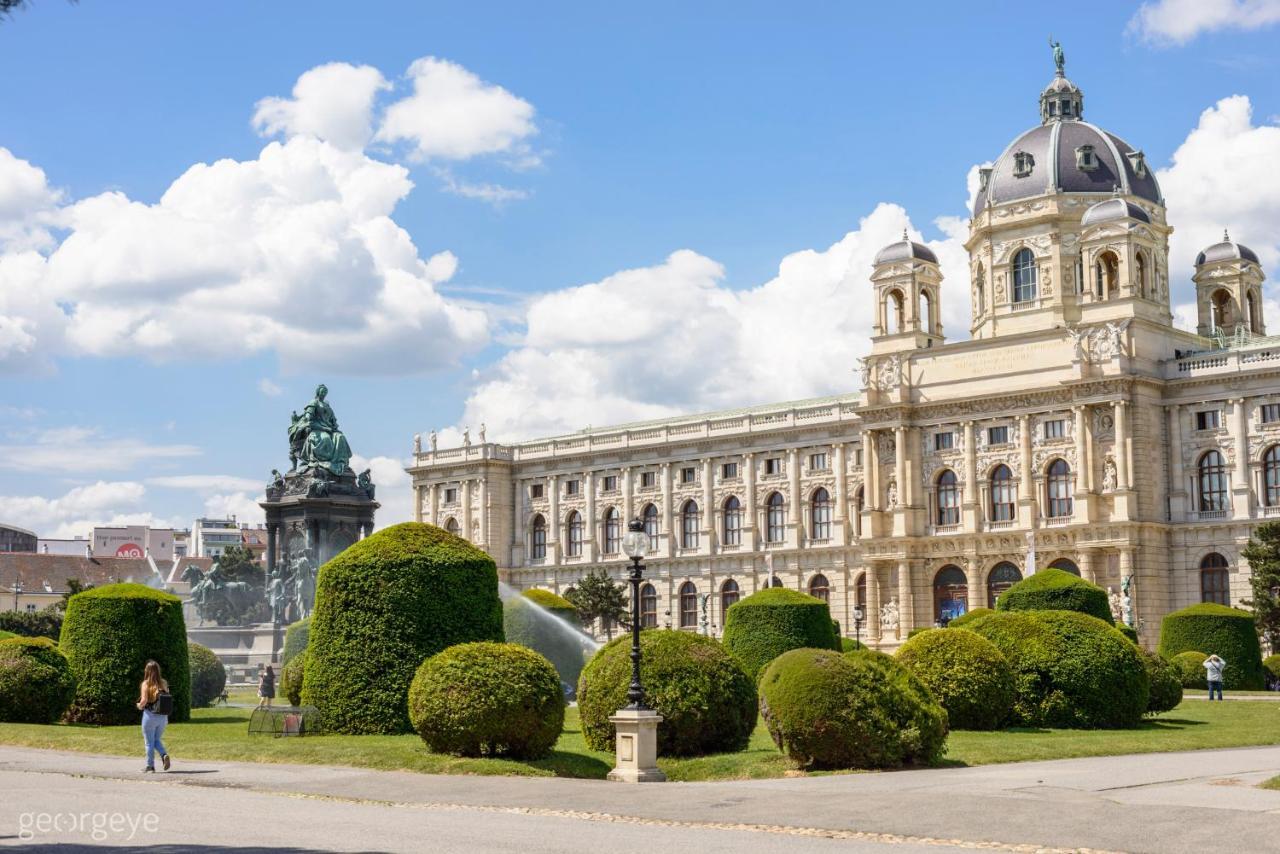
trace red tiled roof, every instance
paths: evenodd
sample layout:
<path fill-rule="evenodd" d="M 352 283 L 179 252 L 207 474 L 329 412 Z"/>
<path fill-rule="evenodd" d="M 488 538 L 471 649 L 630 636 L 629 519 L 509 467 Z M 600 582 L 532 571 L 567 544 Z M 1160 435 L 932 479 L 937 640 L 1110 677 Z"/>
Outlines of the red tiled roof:
<path fill-rule="evenodd" d="M 67 555 L 24 553 L 0 553 L 0 587 L 12 592 L 16 581 L 20 581 L 24 590 L 32 593 L 43 592 L 47 584 L 51 592 L 60 593 L 68 589 L 67 579 L 74 578 L 95 586 L 131 580 L 138 583 L 146 583 L 153 574 L 147 559 L 105 557 L 101 558 Z M 163 576 L 169 569 L 169 561 L 157 561 L 157 567 Z"/>

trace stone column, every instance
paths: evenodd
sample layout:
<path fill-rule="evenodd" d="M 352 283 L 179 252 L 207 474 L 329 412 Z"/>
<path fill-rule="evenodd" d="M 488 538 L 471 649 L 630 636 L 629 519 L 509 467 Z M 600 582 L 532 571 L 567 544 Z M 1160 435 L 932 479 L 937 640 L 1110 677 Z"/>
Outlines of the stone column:
<path fill-rule="evenodd" d="M 976 432 L 974 422 L 970 420 L 963 422 L 964 463 L 964 479 L 962 511 L 964 530 L 975 533 L 979 528 L 981 491 L 978 479 L 976 453 Z"/>
<path fill-rule="evenodd" d="M 898 636 L 900 640 L 905 640 L 911 630 L 916 625 L 910 561 L 905 559 L 898 561 L 897 574 L 899 601 L 899 625 Z"/>
<path fill-rule="evenodd" d="M 895 480 L 897 488 L 899 506 L 904 506 L 911 503 L 911 493 L 907 469 L 907 427 L 900 425 L 894 428 L 895 444 Z"/>
<path fill-rule="evenodd" d="M 662 513 L 662 536 L 659 541 L 666 543 L 665 555 L 672 556 L 676 553 L 674 547 L 677 540 L 673 526 L 674 510 L 672 506 L 673 496 L 671 468 L 670 463 L 663 462 L 660 467 L 660 475 L 663 500 Z"/>
<path fill-rule="evenodd" d="M 756 532 L 758 528 L 757 521 L 757 506 L 755 482 L 755 454 L 748 453 L 743 456 L 743 483 L 745 495 L 743 496 L 744 510 L 742 542 L 747 549 L 754 551 L 757 547 Z"/>
<path fill-rule="evenodd" d="M 880 463 L 878 443 L 878 431 L 874 430 L 864 432 L 864 491 L 865 501 L 864 510 L 873 511 L 881 509 L 883 502 L 881 494 L 880 475 L 879 469 Z M 864 526 L 864 536 L 871 536 L 874 532 L 868 527 Z"/>
<path fill-rule="evenodd" d="M 869 561 L 866 565 L 867 586 L 866 617 L 869 642 L 878 643 L 881 639 L 881 632 L 880 615 L 882 598 L 881 593 L 881 570 L 878 564 Z"/>
<path fill-rule="evenodd" d="M 471 528 L 472 516 L 472 508 L 471 495 L 472 485 L 470 480 L 464 480 L 461 484 L 460 494 L 461 504 L 461 528 L 460 535 L 468 541 L 472 540 Z"/>
<path fill-rule="evenodd" d="M 526 545 L 526 518 L 528 513 L 525 502 L 526 492 L 526 486 L 524 481 L 517 479 L 513 485 L 513 498 L 512 502 L 513 516 L 513 541 L 511 545 L 512 564 L 516 566 L 523 566 L 529 557 Z"/>
<path fill-rule="evenodd" d="M 1182 434 L 1181 424 L 1182 408 L 1178 405 L 1167 406 L 1168 427 L 1169 477 L 1169 509 L 1171 522 L 1185 521 L 1187 508 L 1187 495 L 1183 461 Z"/>
<path fill-rule="evenodd" d="M 423 521 L 422 517 L 423 487 L 419 486 L 415 486 L 413 490 L 414 504 L 414 521 L 420 523 Z"/>
<path fill-rule="evenodd" d="M 1073 514 L 1075 523 L 1087 523 L 1089 516 L 1089 503 L 1091 499 L 1089 492 L 1089 476 L 1092 466 L 1090 457 L 1091 449 L 1086 436 L 1086 406 L 1076 404 L 1073 408 L 1073 434 L 1076 456 L 1075 480 L 1073 498 Z"/>
<path fill-rule="evenodd" d="M 559 475 L 551 475 L 547 480 L 547 485 L 549 504 L 549 517 L 547 521 L 547 531 L 546 562 L 551 565 L 559 564 L 561 558 L 560 543 L 559 482 Z"/>
<path fill-rule="evenodd" d="M 800 491 L 800 462 L 799 453 L 796 448 L 789 448 L 787 454 L 788 478 L 790 485 L 792 512 L 788 515 L 789 545 L 794 548 L 801 546 L 805 538 L 804 512 L 806 503 Z"/>
<path fill-rule="evenodd" d="M 1125 546 L 1120 549 L 1119 560 L 1119 568 L 1121 580 L 1122 591 L 1124 579 L 1134 575 L 1134 548 Z M 1137 598 L 1139 593 L 1136 583 L 1132 583 L 1130 593 L 1131 613 L 1124 616 L 1132 621 L 1132 625 L 1136 625 L 1138 615 L 1137 610 Z"/>
<path fill-rule="evenodd" d="M 267 572 L 270 573 L 275 569 L 277 560 L 277 550 L 278 530 L 279 526 L 276 522 L 267 524 Z"/>
<path fill-rule="evenodd" d="M 482 476 L 477 483 L 479 510 L 479 516 L 478 543 L 487 550 L 489 545 L 488 536 L 488 499 L 487 478 Z"/>
<path fill-rule="evenodd" d="M 582 475 L 582 484 L 586 497 L 584 533 L 584 540 L 582 552 L 586 561 L 591 562 L 597 560 L 597 552 L 596 548 L 598 524 L 596 513 L 596 485 L 593 471 L 584 471 Z"/>
<path fill-rule="evenodd" d="M 849 543 L 848 530 L 849 526 L 846 451 L 845 443 L 840 442 L 834 444 L 832 452 L 835 478 L 834 482 L 835 530 L 835 541 L 842 545 Z"/>
<path fill-rule="evenodd" d="M 636 514 L 634 503 L 634 478 L 632 465 L 621 470 L 622 488 L 623 493 L 622 500 L 622 521 L 625 532 L 629 523 Z"/>
<path fill-rule="evenodd" d="M 713 466 L 711 458 L 703 458 L 702 463 L 702 495 L 701 508 L 702 512 L 701 525 L 700 545 L 707 554 L 715 554 L 717 543 L 715 521 L 717 514 L 713 504 Z"/>
<path fill-rule="evenodd" d="M 1018 513 L 1020 526 L 1033 529 L 1038 523 L 1036 479 L 1037 472 L 1033 469 L 1032 452 L 1032 427 L 1029 416 L 1025 414 L 1018 417 L 1021 477 L 1018 498 Z"/>
<path fill-rule="evenodd" d="M 1083 579 L 1096 585 L 1103 586 L 1100 582 L 1098 567 L 1098 551 L 1091 549 L 1078 553 L 1081 560 L 1081 570 Z"/>
<path fill-rule="evenodd" d="M 1249 519 L 1252 513 L 1252 497 L 1249 473 L 1249 458 L 1247 408 L 1245 399 L 1237 398 L 1230 401 L 1233 407 L 1230 431 L 1235 451 L 1233 476 L 1231 484 L 1233 519 Z"/>
<path fill-rule="evenodd" d="M 1114 420 L 1115 434 L 1115 458 L 1117 473 L 1117 491 L 1127 491 L 1131 488 L 1129 450 L 1128 400 L 1116 400 L 1115 405 L 1115 416 Z"/>
<path fill-rule="evenodd" d="M 977 560 L 966 562 L 965 567 L 967 587 L 967 611 L 987 606 L 982 576 L 981 562 Z"/>

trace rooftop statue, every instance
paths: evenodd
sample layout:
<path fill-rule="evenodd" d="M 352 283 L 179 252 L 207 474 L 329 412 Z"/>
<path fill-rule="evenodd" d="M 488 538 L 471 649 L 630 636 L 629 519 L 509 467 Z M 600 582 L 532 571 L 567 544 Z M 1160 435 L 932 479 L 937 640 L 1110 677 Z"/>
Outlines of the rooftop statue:
<path fill-rule="evenodd" d="M 1055 42 L 1050 35 L 1049 41 L 1053 54 L 1053 58 L 1056 68 L 1057 73 L 1060 77 L 1064 75 L 1065 57 L 1060 42 Z"/>
<path fill-rule="evenodd" d="M 340 430 L 333 410 L 325 400 L 328 392 L 327 387 L 322 384 L 317 387 L 314 399 L 304 407 L 301 415 L 294 414 L 289 428 L 290 456 L 295 469 L 307 470 L 319 469 L 334 475 L 341 475 L 346 473 L 351 455 L 351 450 L 345 436 Z"/>

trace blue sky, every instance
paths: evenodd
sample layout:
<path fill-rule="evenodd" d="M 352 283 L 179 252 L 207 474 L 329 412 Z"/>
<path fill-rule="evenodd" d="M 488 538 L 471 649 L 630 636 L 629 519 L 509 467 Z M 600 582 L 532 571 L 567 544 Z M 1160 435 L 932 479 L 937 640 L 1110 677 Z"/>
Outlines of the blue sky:
<path fill-rule="evenodd" d="M 852 390 L 868 324 L 858 299 L 871 253 L 905 225 L 937 245 L 955 270 L 971 171 L 1036 121 L 1036 95 L 1053 74 L 1046 36 L 1063 41 L 1068 75 L 1085 90 L 1087 117 L 1139 146 L 1163 170 L 1172 223 L 1191 242 L 1226 224 L 1274 265 L 1279 231 L 1275 2 L 1074 3 L 1070 16 L 1047 4 L 649 3 L 623 10 L 585 4 L 270 3 L 203 4 L 41 0 L 0 24 L 0 149 L 0 382 L 0 520 L 66 535 L 99 521 L 185 522 L 206 511 L 252 513 L 255 484 L 286 463 L 286 420 L 322 379 L 355 451 L 373 464 L 392 522 L 409 514 L 404 480 L 395 473 L 415 433 L 486 422 L 497 441 L 637 417 Z M 367 84 L 366 135 L 341 153 L 345 212 L 317 211 L 308 177 L 340 156 L 303 114 L 330 128 L 358 126 L 360 80 Z M 248 253 L 238 282 L 239 248 L 259 234 L 219 220 L 218 207 L 243 204 L 283 226 Z M 249 174 L 268 145 L 292 159 L 288 181 L 265 195 Z M 413 62 L 427 58 L 431 85 L 449 85 L 456 114 L 414 100 Z M 304 109 L 289 99 L 301 74 L 343 62 Z M 161 197 L 194 165 L 229 159 L 223 175 L 200 170 L 188 178 L 180 215 Z M 1174 248 L 1175 303 L 1188 295 L 1190 242 Z M 1252 196 L 1226 202 L 1213 195 L 1224 163 Z M 943 289 L 949 336 L 964 337 L 968 309 Z M 254 119 L 263 98 L 285 99 L 275 127 Z M 836 319 L 807 335 L 806 312 Z M 345 171 L 371 161 L 384 166 L 374 178 Z M 326 335 L 364 339 L 328 348 Z M 399 132 L 386 119 L 401 104 Z"/>

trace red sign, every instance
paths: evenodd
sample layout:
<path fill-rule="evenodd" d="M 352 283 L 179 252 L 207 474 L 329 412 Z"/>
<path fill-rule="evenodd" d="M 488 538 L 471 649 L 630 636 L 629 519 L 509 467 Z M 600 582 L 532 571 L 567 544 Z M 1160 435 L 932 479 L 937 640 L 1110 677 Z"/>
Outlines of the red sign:
<path fill-rule="evenodd" d="M 123 558 L 129 558 L 140 559 L 145 556 L 142 548 L 136 544 L 130 543 L 119 546 L 116 552 L 116 557 Z"/>

